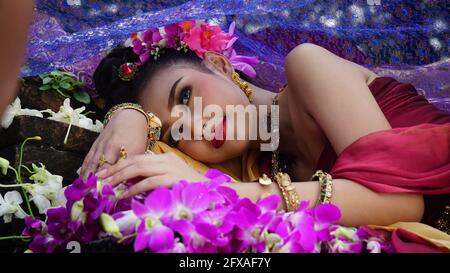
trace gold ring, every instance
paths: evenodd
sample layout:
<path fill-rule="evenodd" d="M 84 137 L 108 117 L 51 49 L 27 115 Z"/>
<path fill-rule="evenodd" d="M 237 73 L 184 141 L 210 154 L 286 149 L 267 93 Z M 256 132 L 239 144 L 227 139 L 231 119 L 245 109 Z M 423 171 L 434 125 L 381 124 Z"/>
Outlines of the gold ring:
<path fill-rule="evenodd" d="M 107 160 L 106 160 L 105 156 L 103 153 L 100 157 L 99 161 L 98 162 L 98 166 L 101 167 L 105 164 L 107 163 L 108 164 L 113 165 Z"/>
<path fill-rule="evenodd" d="M 122 160 L 126 159 L 127 157 L 127 153 L 124 146 L 123 145 L 120 149 L 119 156 L 119 161 Z"/>

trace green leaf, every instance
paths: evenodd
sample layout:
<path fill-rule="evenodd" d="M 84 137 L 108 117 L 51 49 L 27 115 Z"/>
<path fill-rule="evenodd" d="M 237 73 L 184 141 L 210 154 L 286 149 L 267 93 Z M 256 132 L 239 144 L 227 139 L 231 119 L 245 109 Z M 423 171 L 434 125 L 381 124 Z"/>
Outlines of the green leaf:
<path fill-rule="evenodd" d="M 53 71 L 49 73 L 51 74 L 49 75 L 57 76 L 61 76 L 61 72 L 59 71 Z"/>
<path fill-rule="evenodd" d="M 39 90 L 45 91 L 51 89 L 51 86 L 49 85 L 44 85 L 40 87 Z"/>
<path fill-rule="evenodd" d="M 57 89 L 55 89 L 58 93 L 64 97 L 70 97 L 70 95 L 61 90 Z"/>
<path fill-rule="evenodd" d="M 59 83 L 59 87 L 64 88 L 62 89 L 71 90 L 73 88 L 71 84 L 67 82 L 63 81 Z"/>
<path fill-rule="evenodd" d="M 44 77 L 46 78 L 43 78 L 43 84 L 47 84 L 52 81 L 52 78 L 48 77 Z"/>
<path fill-rule="evenodd" d="M 90 98 L 89 94 L 85 93 L 87 92 L 80 91 L 76 91 L 78 92 L 74 92 L 74 97 L 76 100 L 85 104 L 89 104 L 90 102 Z"/>

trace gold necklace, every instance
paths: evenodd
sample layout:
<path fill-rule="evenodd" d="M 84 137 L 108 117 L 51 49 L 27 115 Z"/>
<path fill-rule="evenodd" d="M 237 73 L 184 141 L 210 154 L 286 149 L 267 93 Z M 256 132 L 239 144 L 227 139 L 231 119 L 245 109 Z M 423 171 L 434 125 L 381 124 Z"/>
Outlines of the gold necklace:
<path fill-rule="evenodd" d="M 271 171 L 272 179 L 274 179 L 276 175 L 280 170 L 279 169 L 279 148 L 277 147 L 278 148 L 273 151 L 272 150 L 271 165 Z M 278 94 L 276 95 L 275 95 L 272 101 L 272 105 L 278 105 L 278 96 L 280 94 Z M 271 121 L 271 112 L 269 115 L 269 121 Z"/>

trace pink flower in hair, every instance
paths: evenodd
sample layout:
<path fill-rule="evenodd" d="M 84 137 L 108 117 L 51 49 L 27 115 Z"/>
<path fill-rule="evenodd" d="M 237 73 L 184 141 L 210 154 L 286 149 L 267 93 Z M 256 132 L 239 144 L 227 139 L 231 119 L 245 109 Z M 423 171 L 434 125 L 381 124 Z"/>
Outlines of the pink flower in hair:
<path fill-rule="evenodd" d="M 142 38 L 144 43 L 146 43 L 147 47 L 150 48 L 151 48 L 157 45 L 162 39 L 162 37 L 158 28 L 152 28 L 143 32 L 143 36 Z"/>
<path fill-rule="evenodd" d="M 180 41 L 180 37 L 183 31 L 183 29 L 180 25 L 176 24 L 170 24 L 172 25 L 168 25 L 164 26 L 164 34 L 163 36 L 166 41 L 166 46 L 169 48 L 176 48 Z"/>
<path fill-rule="evenodd" d="M 245 56 L 237 55 L 233 47 L 234 44 L 238 38 L 234 33 L 235 29 L 235 22 L 231 23 L 228 32 L 222 31 L 220 27 L 215 25 L 211 25 L 201 19 L 196 21 L 185 21 L 158 28 L 152 28 L 141 32 L 133 33 L 131 37 L 125 41 L 125 46 L 133 48 L 133 52 L 139 56 L 139 62 L 135 63 L 139 66 L 145 64 L 150 58 L 157 60 L 164 52 L 164 48 L 171 48 L 186 51 L 191 50 L 195 52 L 197 56 L 203 59 L 206 52 L 211 51 L 222 54 L 229 58 L 233 66 L 244 73 L 253 78 L 257 75 L 253 66 L 259 63 L 258 58 L 251 56 Z"/>
<path fill-rule="evenodd" d="M 227 33 L 222 31 L 219 26 L 214 26 L 206 24 L 203 24 L 199 26 L 194 26 L 186 37 L 184 37 L 184 42 L 188 45 L 190 49 L 197 53 L 200 58 L 204 58 L 204 53 L 208 51 L 212 51 L 220 53 L 227 49 L 227 44 L 231 41 L 233 37 Z"/>

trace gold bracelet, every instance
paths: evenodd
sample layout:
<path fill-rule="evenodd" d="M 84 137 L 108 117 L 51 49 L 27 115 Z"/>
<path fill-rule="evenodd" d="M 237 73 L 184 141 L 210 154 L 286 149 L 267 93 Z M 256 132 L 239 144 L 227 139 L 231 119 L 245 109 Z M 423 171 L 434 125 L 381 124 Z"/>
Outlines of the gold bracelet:
<path fill-rule="evenodd" d="M 148 113 L 144 111 L 142 107 L 138 104 L 132 103 L 123 103 L 114 106 L 109 110 L 105 116 L 104 124 L 106 125 L 109 121 L 113 113 L 119 110 L 126 109 L 133 109 L 141 113 L 145 116 L 147 123 L 147 139 L 146 152 L 150 152 L 155 144 L 156 144 L 160 137 L 161 129 L 162 124 L 160 120 L 157 116 L 150 112 Z"/>
<path fill-rule="evenodd" d="M 274 179 L 276 180 L 276 181 L 284 198 L 287 209 L 287 211 L 294 211 L 298 209 L 300 202 L 299 197 L 294 186 L 292 184 L 290 177 L 287 173 L 279 172 L 275 175 Z"/>
<path fill-rule="evenodd" d="M 141 113 L 146 117 L 147 123 L 148 125 L 150 120 L 148 115 L 139 104 L 133 103 L 122 103 L 112 107 L 107 113 L 105 116 L 104 123 L 105 126 L 109 121 L 111 117 L 116 111 L 124 109 L 133 109 Z"/>
<path fill-rule="evenodd" d="M 319 178 L 319 186 L 320 184 L 319 191 L 319 196 L 317 200 L 315 205 L 324 204 L 330 204 L 331 202 L 332 192 L 333 186 L 332 179 L 331 175 L 327 173 L 320 170 L 318 170 L 312 177 L 313 180 L 316 176 L 317 177 Z"/>

